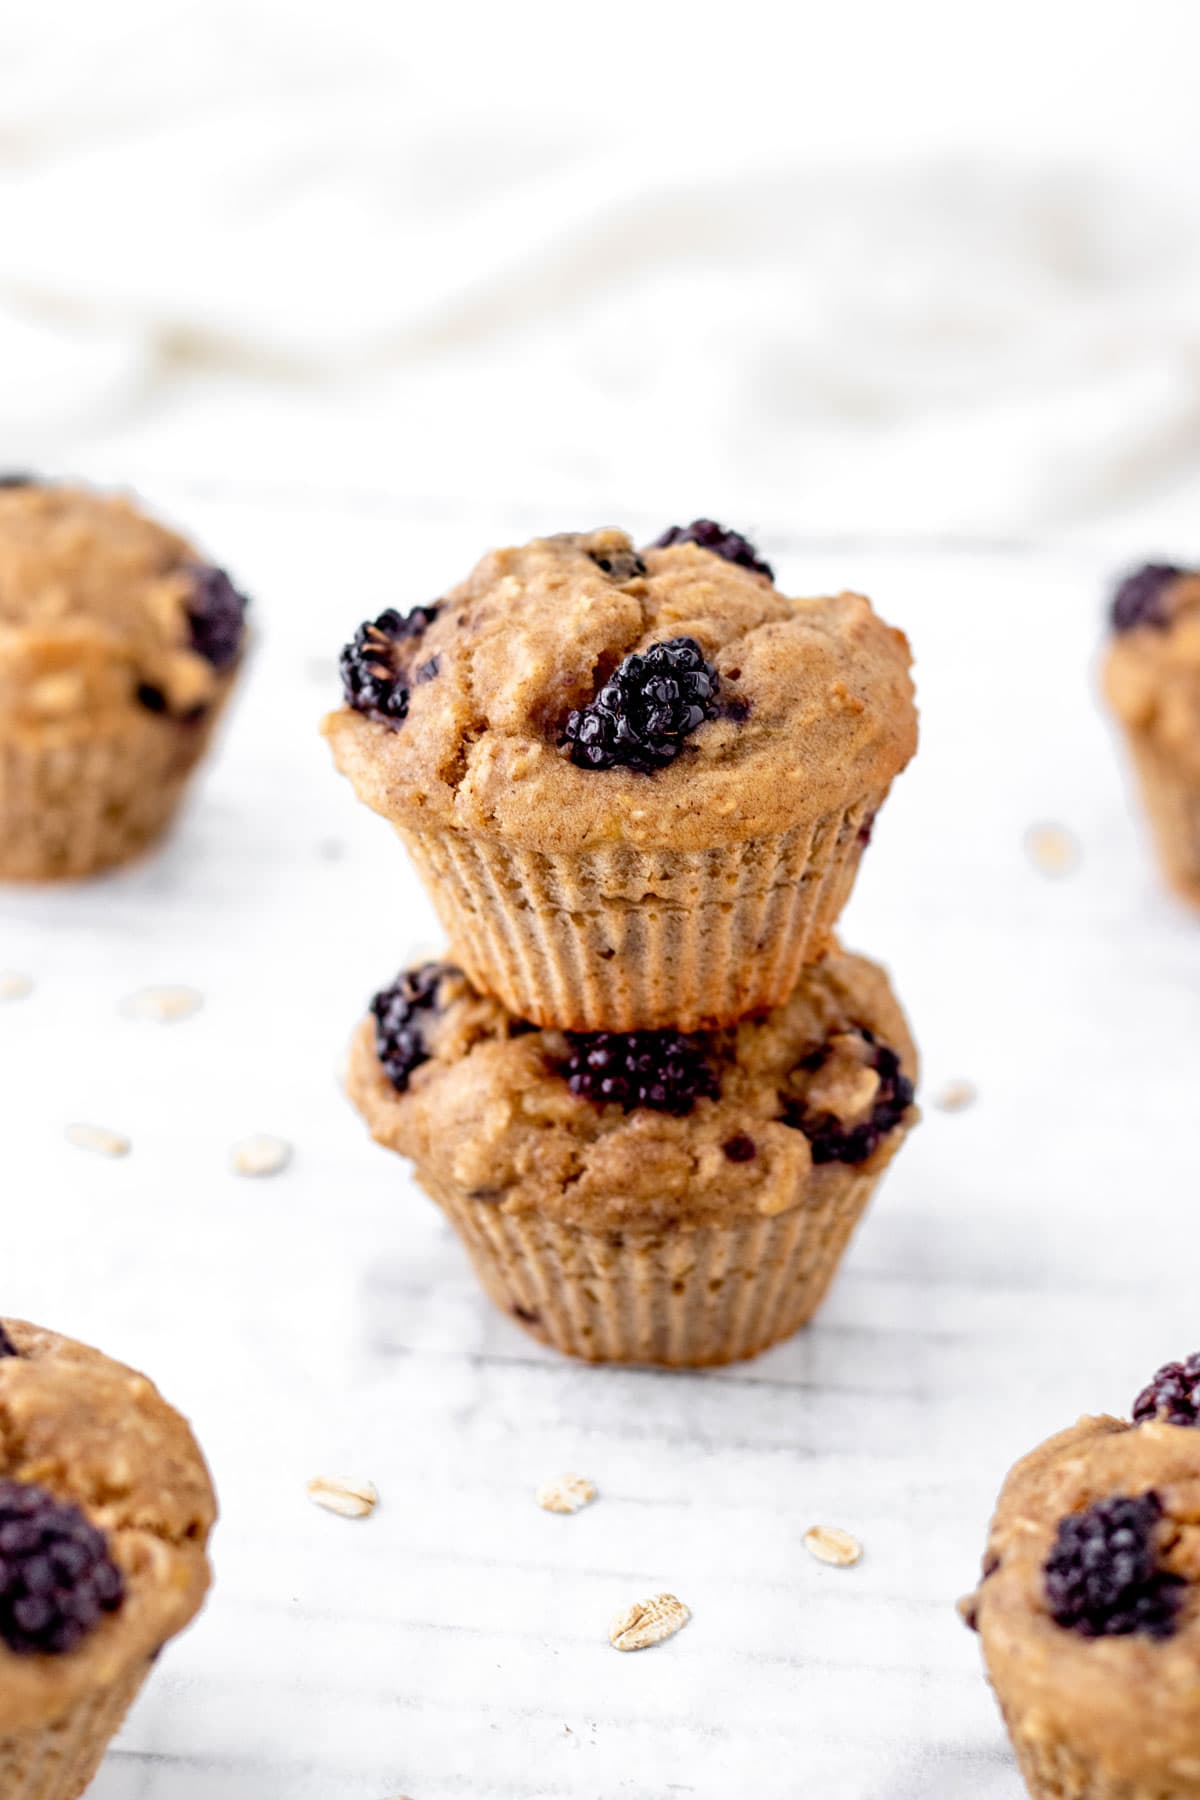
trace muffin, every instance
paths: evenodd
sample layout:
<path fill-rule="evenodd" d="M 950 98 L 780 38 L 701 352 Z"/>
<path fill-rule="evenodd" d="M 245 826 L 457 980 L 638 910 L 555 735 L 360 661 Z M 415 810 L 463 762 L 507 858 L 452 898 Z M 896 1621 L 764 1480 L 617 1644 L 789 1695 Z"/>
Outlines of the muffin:
<path fill-rule="evenodd" d="M 1108 1416 L 1084 1418 L 1019 1461 L 1004 1483 L 989 1536 L 980 1585 L 962 1609 L 980 1635 L 983 1653 L 1029 1792 L 1040 1800 L 1200 1800 L 1200 1611 L 1196 1587 L 1200 1570 L 1200 1356 L 1163 1367 L 1135 1403 L 1132 1423 Z"/>
<path fill-rule="evenodd" d="M 1105 692 L 1126 736 L 1165 875 L 1182 896 L 1200 906 L 1200 574 L 1167 565 L 1148 565 L 1130 576 L 1118 587 L 1111 612 L 1113 633 L 1104 668 Z"/>
<path fill-rule="evenodd" d="M 616 529 L 551 537 L 490 554 L 444 599 L 403 616 L 393 611 L 362 627 L 342 655 L 346 705 L 325 721 L 335 760 L 365 802 L 391 822 L 411 851 L 450 937 L 453 957 L 473 983 L 521 1019 L 575 1030 L 706 1029 L 785 1002 L 805 963 L 821 955 L 850 890 L 877 811 L 917 745 L 907 642 L 856 595 L 793 601 L 774 588 L 771 571 L 745 540 L 702 520 L 641 553 Z"/>
<path fill-rule="evenodd" d="M 0 880 L 43 880 L 86 876 L 134 857 L 163 834 L 210 739 L 236 675 L 243 650 L 245 601 L 222 571 L 206 563 L 190 543 L 147 518 L 126 501 L 77 488 L 11 479 L 0 483 Z"/>
<path fill-rule="evenodd" d="M 72 1800 L 84 1791 L 161 1648 L 197 1613 L 210 1581 L 205 1545 L 217 1510 L 208 1471 L 189 1428 L 145 1377 L 81 1344 L 31 1325 L 9 1320 L 0 1323 L 0 1786 L 4 1800 Z"/>
<path fill-rule="evenodd" d="M 377 997 L 351 1044 L 348 1093 L 379 1143 L 414 1160 L 419 1181 L 455 1227 L 490 1298 L 537 1337 L 563 1351 L 589 1360 L 699 1367 L 752 1356 L 801 1327 L 815 1311 L 876 1183 L 912 1125 L 916 1053 L 884 971 L 861 958 L 836 950 L 808 969 L 781 1008 L 715 1032 L 571 1033 L 533 1028 L 475 990 L 458 969 L 434 964 L 407 971 Z"/>

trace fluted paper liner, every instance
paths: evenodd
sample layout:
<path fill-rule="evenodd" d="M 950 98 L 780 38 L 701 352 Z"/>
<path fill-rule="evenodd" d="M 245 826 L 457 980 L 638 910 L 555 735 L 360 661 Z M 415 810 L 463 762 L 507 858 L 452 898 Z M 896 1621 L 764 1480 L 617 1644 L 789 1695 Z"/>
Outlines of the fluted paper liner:
<path fill-rule="evenodd" d="M 495 1304 L 553 1348 L 586 1360 L 697 1368 L 752 1357 L 803 1327 L 821 1303 L 852 1232 L 904 1131 L 898 1129 L 865 1168 L 826 1164 L 809 1182 L 803 1203 L 777 1216 L 695 1228 L 595 1231 L 561 1223 L 538 1212 L 507 1213 L 495 1204 L 471 1199 L 418 1173 L 430 1196 L 443 1208 L 464 1244 L 483 1287 Z"/>
<path fill-rule="evenodd" d="M 6 739 L 0 730 L 0 881 L 77 879 L 128 861 L 143 852 L 166 831 L 179 805 L 192 772 L 208 747 L 222 704 L 217 703 L 202 720 L 188 723 L 148 713 L 144 717 L 132 712 L 115 727 L 86 737 L 81 733 L 59 740 L 39 734 Z"/>
<path fill-rule="evenodd" d="M 79 1701 L 59 1719 L 32 1731 L 0 1736 L 0 1795 L 3 1800 L 77 1800 L 93 1779 L 108 1746 L 152 1667 L 144 1662 L 114 1684 Z"/>
<path fill-rule="evenodd" d="M 1160 861 L 1168 880 L 1184 897 L 1200 907 L 1200 774 L 1186 770 L 1152 746 L 1141 733 L 1129 732 L 1130 745 L 1146 811 L 1149 817 Z"/>
<path fill-rule="evenodd" d="M 695 1029 L 726 1024 L 787 1000 L 805 964 L 820 957 L 849 896 L 873 818 L 887 791 L 784 834 L 703 851 L 643 850 L 626 843 L 556 856 L 456 831 L 397 828 L 427 885 L 458 962 L 474 985 L 498 999 L 512 1014 L 537 1024 L 574 1030 Z"/>

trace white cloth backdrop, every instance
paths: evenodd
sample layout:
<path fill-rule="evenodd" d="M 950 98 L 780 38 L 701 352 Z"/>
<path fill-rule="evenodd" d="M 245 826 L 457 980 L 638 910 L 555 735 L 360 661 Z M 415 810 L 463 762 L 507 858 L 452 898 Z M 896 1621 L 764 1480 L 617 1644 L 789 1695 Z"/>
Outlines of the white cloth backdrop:
<path fill-rule="evenodd" d="M 998 19 L 933 0 L 910 6 L 671 8 L 456 7 L 279 5 L 273 0 L 51 0 L 0 12 L 0 457 L 135 479 L 152 473 L 326 483 L 433 497 L 485 492 L 593 513 L 644 503 L 834 533 L 1085 534 L 1182 552 L 1195 545 L 1194 503 L 1200 467 L 1200 139 L 1190 84 L 1198 25 L 1185 0 L 1155 0 L 1141 8 L 1012 5 Z"/>

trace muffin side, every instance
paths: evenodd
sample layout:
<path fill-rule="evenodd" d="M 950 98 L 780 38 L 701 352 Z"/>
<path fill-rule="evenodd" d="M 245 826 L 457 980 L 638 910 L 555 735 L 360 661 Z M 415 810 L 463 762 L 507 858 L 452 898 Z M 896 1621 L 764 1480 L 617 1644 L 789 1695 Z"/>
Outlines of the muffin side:
<path fill-rule="evenodd" d="M 147 518 L 126 502 L 65 486 L 33 484 L 0 492 L 0 880 L 78 878 L 130 859 L 159 837 L 174 814 L 193 769 L 204 755 L 232 688 L 244 652 L 244 600 L 222 571 L 205 562 L 185 540 Z"/>

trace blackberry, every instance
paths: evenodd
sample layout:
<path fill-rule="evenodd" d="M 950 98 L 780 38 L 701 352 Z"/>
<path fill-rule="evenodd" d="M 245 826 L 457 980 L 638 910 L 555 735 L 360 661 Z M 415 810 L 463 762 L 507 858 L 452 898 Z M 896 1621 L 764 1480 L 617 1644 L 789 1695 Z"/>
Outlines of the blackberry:
<path fill-rule="evenodd" d="M 605 770 L 620 765 L 646 774 L 667 765 L 678 755 L 685 737 L 716 714 L 720 677 L 692 638 L 682 637 L 653 644 L 646 652 L 627 655 L 590 704 L 569 713 L 559 744 L 570 748 L 571 761 L 583 768 Z"/>
<path fill-rule="evenodd" d="M 0 1322 L 0 1358 L 17 1357 L 19 1353 L 5 1327 Z"/>
<path fill-rule="evenodd" d="M 878 1043 L 873 1033 L 863 1027 L 853 1027 L 870 1048 L 865 1064 L 879 1075 L 879 1084 L 870 1117 L 850 1127 L 833 1115 L 809 1113 L 800 1100 L 784 1099 L 783 1123 L 802 1131 L 808 1137 L 814 1166 L 835 1162 L 852 1165 L 864 1163 L 889 1133 L 900 1123 L 914 1100 L 913 1082 L 902 1072 L 899 1056 L 890 1047 Z M 802 1067 L 816 1073 L 828 1058 L 828 1047 L 823 1047 L 804 1060 Z"/>
<path fill-rule="evenodd" d="M 99 1622 L 104 1613 L 116 1611 L 125 1596 L 121 1572 L 110 1556 L 107 1539 L 74 1504 L 61 1502 L 39 1485 L 3 1479 L 0 1483 L 0 1638 L 17 1654 L 62 1654 L 75 1648 Z"/>
<path fill-rule="evenodd" d="M 420 639 L 439 614 L 439 603 L 413 608 L 407 615 L 388 608 L 374 620 L 361 625 L 350 642 L 342 650 L 339 664 L 346 704 L 366 716 L 395 729 L 407 717 L 410 687 L 405 659 L 398 652 L 399 645 Z M 436 658 L 430 658 L 418 673 L 418 679 L 429 679 L 436 671 Z"/>
<path fill-rule="evenodd" d="M 1183 1580 L 1159 1567 L 1153 1535 L 1163 1513 L 1157 1493 L 1149 1492 L 1138 1497 L 1115 1496 L 1062 1519 L 1042 1574 L 1046 1604 L 1056 1623 L 1090 1638 L 1141 1633 L 1160 1640 L 1173 1634 Z"/>
<path fill-rule="evenodd" d="M 1111 606 L 1111 623 L 1115 631 L 1122 633 L 1144 625 L 1164 630 L 1167 624 L 1164 602 L 1167 587 L 1186 572 L 1178 567 L 1164 564 L 1148 564 L 1132 572 L 1121 581 L 1116 589 Z"/>
<path fill-rule="evenodd" d="M 396 1090 L 401 1093 L 407 1090 L 412 1072 L 430 1058 L 425 1037 L 425 1026 L 430 1016 L 438 1013 L 438 987 L 445 976 L 459 974 L 458 970 L 446 964 L 428 963 L 414 969 L 403 971 L 391 985 L 373 996 L 370 1009 L 375 1019 L 375 1042 L 378 1059 Z"/>
<path fill-rule="evenodd" d="M 721 525 L 710 519 L 697 519 L 687 526 L 671 526 L 655 542 L 654 548 L 663 548 L 682 543 L 694 543 L 732 563 L 764 575 L 773 582 L 774 574 L 772 567 L 759 557 L 756 547 L 739 533 L 725 530 Z"/>
<path fill-rule="evenodd" d="M 1152 1380 L 1136 1398 L 1133 1408 L 1133 1421 L 1138 1424 L 1153 1419 L 1160 1419 L 1175 1425 L 1193 1427 L 1200 1424 L 1200 1354 L 1193 1354 L 1184 1361 L 1171 1362 L 1159 1368 Z"/>
<path fill-rule="evenodd" d="M 235 664 L 242 648 L 247 598 L 237 590 L 224 570 L 207 564 L 193 566 L 189 571 L 192 587 L 186 607 L 193 649 L 208 660 L 216 671 L 225 672 Z"/>
<path fill-rule="evenodd" d="M 571 1053 L 563 1069 L 569 1088 L 580 1097 L 598 1104 L 619 1104 L 626 1112 L 642 1107 L 680 1117 L 690 1113 L 699 1097 L 718 1098 L 719 1079 L 708 1057 L 707 1039 L 666 1029 L 634 1031 L 626 1034 L 610 1032 L 567 1033 Z"/>

